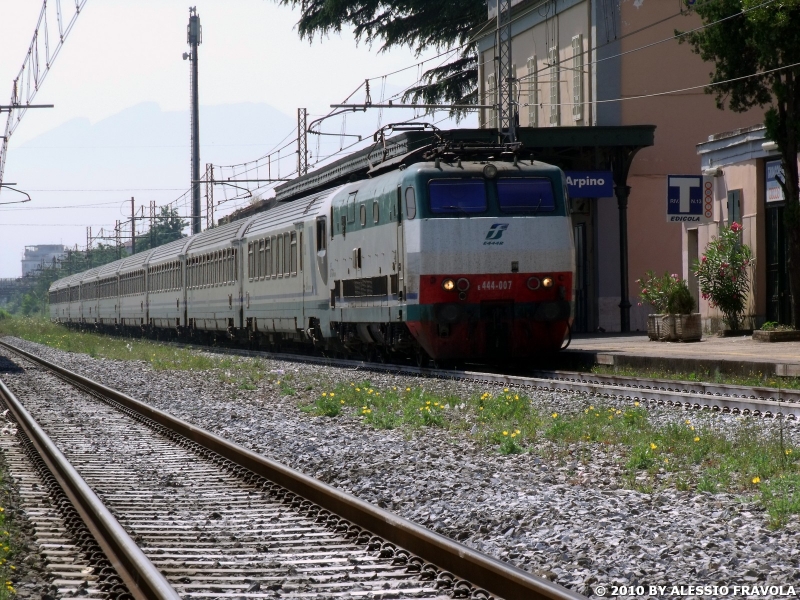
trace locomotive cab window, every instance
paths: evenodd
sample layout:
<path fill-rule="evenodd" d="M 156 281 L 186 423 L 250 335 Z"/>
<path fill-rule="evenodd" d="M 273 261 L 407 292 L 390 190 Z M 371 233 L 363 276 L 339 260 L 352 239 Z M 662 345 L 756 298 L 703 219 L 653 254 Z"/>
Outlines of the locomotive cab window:
<path fill-rule="evenodd" d="M 367 218 L 367 213 L 366 206 L 362 204 L 360 207 L 360 223 L 363 228 L 366 224 Z"/>
<path fill-rule="evenodd" d="M 487 208 L 487 201 L 485 184 L 483 179 L 437 179 L 429 181 L 429 196 L 431 212 L 437 214 L 461 214 L 484 213 Z"/>
<path fill-rule="evenodd" d="M 349 194 L 347 202 L 347 223 L 355 223 L 355 201 L 357 192 L 353 192 Z"/>
<path fill-rule="evenodd" d="M 415 192 L 413 187 L 408 187 L 405 194 L 406 206 L 406 217 L 409 219 L 414 219 L 416 215 L 416 205 Z"/>
<path fill-rule="evenodd" d="M 551 181 L 545 178 L 510 178 L 497 180 L 497 188 L 500 211 L 508 213 L 528 213 L 551 212 L 555 210 L 555 198 Z"/>

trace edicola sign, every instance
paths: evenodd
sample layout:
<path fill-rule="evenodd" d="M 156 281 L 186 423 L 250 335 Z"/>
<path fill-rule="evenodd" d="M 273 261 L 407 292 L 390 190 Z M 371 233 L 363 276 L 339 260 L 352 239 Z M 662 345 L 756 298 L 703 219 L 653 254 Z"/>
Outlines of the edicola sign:
<path fill-rule="evenodd" d="M 702 224 L 713 221 L 714 184 L 713 178 L 696 175 L 667 175 L 667 222 L 676 222 Z"/>

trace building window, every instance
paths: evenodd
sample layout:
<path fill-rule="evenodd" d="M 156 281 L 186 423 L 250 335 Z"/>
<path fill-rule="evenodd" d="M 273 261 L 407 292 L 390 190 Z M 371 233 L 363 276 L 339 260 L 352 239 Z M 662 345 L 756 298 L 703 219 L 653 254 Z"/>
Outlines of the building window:
<path fill-rule="evenodd" d="M 549 49 L 548 58 L 550 74 L 550 103 L 549 122 L 550 126 L 560 126 L 560 68 L 558 62 L 558 48 L 554 46 Z"/>
<path fill-rule="evenodd" d="M 538 114 L 538 107 L 539 103 L 538 92 L 538 70 L 536 62 L 536 55 L 527 59 L 527 70 L 528 92 L 527 96 L 528 112 L 528 123 L 529 127 L 539 127 Z"/>
<path fill-rule="evenodd" d="M 572 37 L 573 69 L 573 74 L 572 78 L 573 84 L 573 101 L 572 112 L 574 121 L 583 121 L 584 100 L 583 81 L 583 64 L 584 66 L 582 35 L 580 34 Z"/>
<path fill-rule="evenodd" d="M 729 190 L 727 193 L 728 223 L 729 227 L 735 222 L 741 225 L 742 223 L 741 208 L 742 203 L 741 198 L 742 194 L 742 190 Z"/>

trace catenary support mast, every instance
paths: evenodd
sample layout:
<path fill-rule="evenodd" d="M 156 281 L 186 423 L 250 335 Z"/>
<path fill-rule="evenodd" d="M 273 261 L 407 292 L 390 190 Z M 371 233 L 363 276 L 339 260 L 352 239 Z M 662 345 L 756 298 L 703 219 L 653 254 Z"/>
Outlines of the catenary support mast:
<path fill-rule="evenodd" d="M 189 23 L 187 27 L 187 41 L 190 47 L 190 53 L 183 53 L 184 60 L 189 59 L 191 64 L 191 130 L 192 152 L 191 184 L 192 194 L 192 234 L 201 233 L 201 207 L 200 174 L 199 125 L 198 62 L 198 47 L 202 41 L 202 31 L 199 17 L 195 7 L 191 7 Z"/>

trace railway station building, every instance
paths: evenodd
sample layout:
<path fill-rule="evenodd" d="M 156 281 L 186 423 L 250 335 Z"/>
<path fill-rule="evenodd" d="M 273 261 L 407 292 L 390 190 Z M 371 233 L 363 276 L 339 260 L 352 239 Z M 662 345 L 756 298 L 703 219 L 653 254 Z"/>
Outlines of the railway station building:
<path fill-rule="evenodd" d="M 702 173 L 714 176 L 714 211 L 713 222 L 684 229 L 682 239 L 682 269 L 691 287 L 697 294 L 698 283 L 691 273 L 691 266 L 701 255 L 711 236 L 717 236 L 721 227 L 736 222 L 742 225 L 742 241 L 750 246 L 755 259 L 750 269 L 751 289 L 746 310 L 747 320 L 745 328 L 759 328 L 766 320 L 788 325 L 791 320 L 791 298 L 788 279 L 787 242 L 784 227 L 785 197 L 774 176 L 782 174 L 781 159 L 775 143 L 766 141 L 763 123 L 751 126 L 713 134 L 696 146 Z M 721 313 L 701 298 L 700 309 L 706 330 L 712 331 L 722 328 Z"/>
<path fill-rule="evenodd" d="M 675 30 L 687 30 L 702 24 L 682 0 L 512 0 L 511 24 L 513 71 L 517 82 L 518 114 L 520 127 L 555 129 L 655 125 L 654 144 L 637 151 L 627 174 L 627 230 L 628 260 L 627 269 L 630 329 L 644 331 L 649 307 L 638 305 L 639 286 L 634 282 L 648 270 L 687 274 L 688 240 L 695 240 L 702 251 L 705 232 L 688 229 L 686 224 L 666 222 L 667 175 L 701 175 L 696 145 L 719 132 L 739 130 L 762 120 L 763 114 L 759 109 L 742 114 L 716 108 L 714 97 L 699 89 L 675 91 L 708 83 L 712 67 L 673 38 Z M 621 260 L 620 199 L 611 194 L 575 204 L 573 223 L 577 246 L 586 250 L 578 253 L 579 290 L 585 297 L 584 313 L 576 320 L 576 331 L 619 331 L 624 328 Z M 479 91 L 481 104 L 497 104 L 497 0 L 488 0 L 487 22 L 472 33 L 479 50 Z M 498 117 L 492 109 L 483 109 L 479 117 L 480 128 L 496 129 Z"/>

